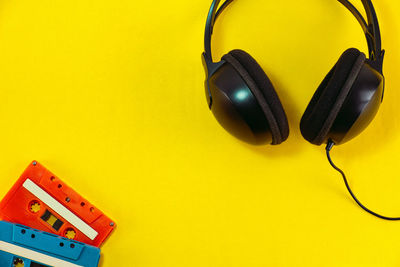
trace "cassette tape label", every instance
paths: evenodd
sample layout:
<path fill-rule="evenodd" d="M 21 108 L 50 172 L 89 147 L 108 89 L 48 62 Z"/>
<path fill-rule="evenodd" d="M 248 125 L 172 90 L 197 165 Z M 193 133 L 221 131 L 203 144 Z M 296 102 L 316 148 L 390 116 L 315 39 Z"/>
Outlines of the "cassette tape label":
<path fill-rule="evenodd" d="M 69 267 L 84 267 L 84 266 L 71 263 L 49 256 L 44 254 L 27 249 L 13 244 L 0 241 L 0 251 L 12 254 L 18 256 L 14 258 L 12 266 L 28 266 L 25 259 L 32 261 L 36 261 L 38 263 L 31 263 L 30 267 L 35 266 L 43 266 L 48 267 L 46 266 Z M 45 265 L 39 264 L 39 262 L 45 264 Z"/>

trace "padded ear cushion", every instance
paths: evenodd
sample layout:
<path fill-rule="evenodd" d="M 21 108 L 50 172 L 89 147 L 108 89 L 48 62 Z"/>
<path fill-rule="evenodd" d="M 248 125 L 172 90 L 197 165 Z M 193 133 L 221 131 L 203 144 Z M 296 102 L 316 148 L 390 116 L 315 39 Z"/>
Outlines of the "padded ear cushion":
<path fill-rule="evenodd" d="M 365 61 L 366 56 L 354 47 L 345 51 L 342 55 L 339 60 L 324 79 L 312 98 L 302 117 L 300 124 L 300 129 L 304 138 L 311 143 L 317 145 L 321 145 L 325 140 L 341 108 L 347 97 L 349 92 L 361 69 Z"/>
<path fill-rule="evenodd" d="M 239 73 L 245 81 L 261 106 L 267 118 L 272 134 L 273 141 L 272 144 L 276 145 L 281 143 L 287 139 L 289 135 L 289 127 L 287 118 L 280 100 L 270 80 L 257 62 L 248 54 L 241 50 L 233 50 L 223 57 L 222 59 L 232 65 Z"/>

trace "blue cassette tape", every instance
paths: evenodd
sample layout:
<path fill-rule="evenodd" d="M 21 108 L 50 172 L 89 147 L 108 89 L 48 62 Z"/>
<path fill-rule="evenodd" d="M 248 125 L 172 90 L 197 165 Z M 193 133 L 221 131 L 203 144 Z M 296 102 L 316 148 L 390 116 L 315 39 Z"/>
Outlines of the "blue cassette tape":
<path fill-rule="evenodd" d="M 0 267 L 7 267 L 21 266 L 26 267 L 97 267 L 100 257 L 100 251 L 98 248 L 64 238 L 48 233 L 39 231 L 31 228 L 16 224 L 12 224 L 4 221 L 0 221 Z"/>

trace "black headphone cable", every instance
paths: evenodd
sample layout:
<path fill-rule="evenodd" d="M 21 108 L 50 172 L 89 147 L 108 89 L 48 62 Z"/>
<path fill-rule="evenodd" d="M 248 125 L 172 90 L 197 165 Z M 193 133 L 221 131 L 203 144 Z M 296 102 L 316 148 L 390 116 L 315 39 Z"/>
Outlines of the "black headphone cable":
<path fill-rule="evenodd" d="M 384 216 L 372 211 L 363 205 L 357 198 L 351 189 L 345 174 L 343 171 L 334 164 L 331 158 L 330 153 L 335 144 L 332 140 L 329 140 L 327 145 L 326 148 L 326 154 L 329 162 L 332 167 L 338 172 L 342 175 L 345 184 L 348 191 L 356 203 L 363 209 L 367 212 L 377 217 L 385 220 L 396 221 L 400 220 L 400 217 L 388 217 Z"/>

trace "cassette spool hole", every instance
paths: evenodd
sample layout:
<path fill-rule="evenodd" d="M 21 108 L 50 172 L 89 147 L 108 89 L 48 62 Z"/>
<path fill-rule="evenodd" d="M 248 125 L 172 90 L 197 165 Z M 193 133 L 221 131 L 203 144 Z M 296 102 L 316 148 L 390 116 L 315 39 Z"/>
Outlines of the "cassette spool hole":
<path fill-rule="evenodd" d="M 38 213 L 40 210 L 41 206 L 39 202 L 35 200 L 31 202 L 30 202 L 29 206 L 29 210 L 33 213 Z"/>
<path fill-rule="evenodd" d="M 20 258 L 15 258 L 13 262 L 13 267 L 24 267 L 24 261 Z"/>
<path fill-rule="evenodd" d="M 65 231 L 64 236 L 69 239 L 74 239 L 76 237 L 76 233 L 74 229 L 70 228 L 69 228 Z"/>

